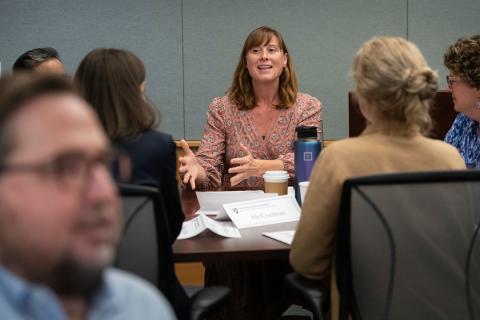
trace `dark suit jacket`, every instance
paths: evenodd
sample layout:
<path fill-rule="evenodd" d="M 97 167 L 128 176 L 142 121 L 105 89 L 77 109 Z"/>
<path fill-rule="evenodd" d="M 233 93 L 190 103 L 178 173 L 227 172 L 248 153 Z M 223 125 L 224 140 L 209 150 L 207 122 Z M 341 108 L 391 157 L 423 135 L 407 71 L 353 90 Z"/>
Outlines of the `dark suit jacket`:
<path fill-rule="evenodd" d="M 159 188 L 163 197 L 168 215 L 171 244 L 173 243 L 180 232 L 184 218 L 179 196 L 176 177 L 176 147 L 170 135 L 158 131 L 150 130 L 146 130 L 142 134 L 135 137 L 114 143 L 116 148 L 127 153 L 132 161 L 132 176 L 129 182 L 133 184 L 150 186 Z M 171 302 L 176 312 L 178 319 L 187 319 L 189 310 L 189 299 L 174 273 L 172 265 L 172 274 L 169 276 L 175 288 L 173 293 L 167 294 L 174 298 Z"/>
<path fill-rule="evenodd" d="M 133 168 L 130 183 L 140 185 L 144 185 L 159 188 L 163 196 L 168 214 L 170 232 L 172 245 L 180 231 L 184 217 L 179 196 L 176 177 L 176 147 L 170 135 L 158 131 L 148 130 L 141 135 L 130 139 L 114 143 L 115 147 L 127 153 L 132 161 Z"/>

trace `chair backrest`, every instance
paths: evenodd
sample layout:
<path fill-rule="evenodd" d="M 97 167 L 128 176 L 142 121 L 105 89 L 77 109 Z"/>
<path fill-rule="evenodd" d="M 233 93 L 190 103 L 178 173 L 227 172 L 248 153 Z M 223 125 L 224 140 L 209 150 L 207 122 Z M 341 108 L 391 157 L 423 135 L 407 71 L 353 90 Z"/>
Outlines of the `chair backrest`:
<path fill-rule="evenodd" d="M 164 295 L 168 298 L 172 298 L 173 292 L 173 284 L 170 280 L 173 273 L 173 253 L 170 245 L 168 223 L 162 196 L 159 190 L 155 188 L 135 185 L 119 184 L 119 189 L 123 205 L 124 226 L 121 240 L 118 247 L 116 259 L 114 265 L 119 268 L 136 274 L 152 283 L 161 290 Z"/>
<path fill-rule="evenodd" d="M 436 94 L 432 107 L 430 110 L 430 115 L 432 119 L 432 129 L 428 136 L 432 138 L 443 140 L 458 113 L 454 110 L 454 106 L 451 94 L 451 92 L 447 90 L 439 90 Z M 352 137 L 360 135 L 365 128 L 366 124 L 366 121 L 359 109 L 358 102 L 353 92 L 348 92 L 349 108 L 349 136 Z"/>
<path fill-rule="evenodd" d="M 349 313 L 355 319 L 480 319 L 480 237 L 479 233 L 480 219 L 480 170 L 390 174 L 349 179 L 345 182 L 342 196 L 337 243 L 337 281 L 341 298 L 341 318 L 346 320 Z"/>

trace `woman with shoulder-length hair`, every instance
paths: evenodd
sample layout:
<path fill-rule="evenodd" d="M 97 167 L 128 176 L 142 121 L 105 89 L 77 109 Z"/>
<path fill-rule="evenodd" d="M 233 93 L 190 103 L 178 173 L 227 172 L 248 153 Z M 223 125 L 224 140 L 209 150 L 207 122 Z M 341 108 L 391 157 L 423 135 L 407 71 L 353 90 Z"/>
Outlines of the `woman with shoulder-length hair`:
<path fill-rule="evenodd" d="M 115 146 L 128 154 L 132 162 L 132 178 L 130 183 L 158 187 L 165 199 L 166 210 L 169 214 L 169 228 L 171 232 L 171 242 L 174 242 L 180 231 L 184 217 L 179 198 L 176 176 L 176 147 L 170 135 L 154 130 L 158 123 L 158 115 L 155 109 L 144 96 L 145 78 L 146 74 L 144 66 L 140 59 L 129 51 L 117 49 L 94 49 L 81 62 L 75 75 L 74 81 L 80 93 L 95 109 L 107 134 Z M 175 284 L 174 301 L 171 301 L 179 319 L 188 319 L 189 315 L 188 297 L 173 273 L 171 279 Z"/>
<path fill-rule="evenodd" d="M 192 188 L 229 190 L 233 188 L 250 189 L 264 189 L 262 175 L 269 170 L 287 170 L 290 176 L 290 183 L 293 183 L 294 169 L 293 143 L 295 139 L 295 128 L 299 125 L 321 127 L 321 104 L 315 97 L 297 91 L 297 79 L 292 59 L 284 40 L 279 32 L 269 27 L 264 26 L 254 30 L 248 36 L 245 42 L 227 95 L 213 100 L 209 107 L 204 133 L 198 152 L 193 154 L 186 143 L 182 141 L 185 156 L 180 158 L 180 171 L 183 175 L 183 182 L 191 184 Z"/>
<path fill-rule="evenodd" d="M 338 293 L 335 280 L 331 275 L 337 219 L 343 182 L 347 179 L 356 176 L 407 171 L 448 170 L 466 168 L 457 150 L 444 142 L 427 138 L 423 135 L 431 126 L 429 109 L 437 88 L 437 74 L 429 67 L 420 51 L 413 43 L 398 37 L 376 37 L 363 44 L 357 53 L 353 62 L 352 73 L 355 84 L 355 93 L 358 99 L 361 112 L 368 122 L 366 130 L 358 137 L 345 139 L 331 144 L 321 152 L 311 175 L 310 184 L 302 208 L 302 213 L 290 251 L 290 262 L 294 269 L 307 278 L 318 279 L 331 277 L 332 288 L 331 295 L 332 319 L 338 319 Z"/>
<path fill-rule="evenodd" d="M 77 69 L 74 80 L 80 93 L 95 109 L 110 139 L 114 142 L 120 142 L 136 137 L 157 126 L 158 115 L 155 109 L 144 96 L 144 87 L 146 74 L 144 66 L 140 59 L 129 51 L 117 49 L 95 49 L 84 58 Z"/>
<path fill-rule="evenodd" d="M 313 126 L 321 130 L 321 104 L 317 99 L 307 94 L 298 92 L 297 79 L 291 55 L 281 34 L 270 27 L 263 26 L 252 31 L 245 40 L 231 84 L 225 96 L 213 99 L 208 109 L 206 125 L 199 149 L 195 155 L 182 140 L 184 156 L 179 158 L 181 166 L 179 170 L 183 175 L 183 182 L 201 190 L 264 189 L 264 182 L 262 176 L 267 170 L 286 170 L 290 177 L 289 184 L 293 184 L 295 174 L 294 161 L 294 150 L 295 130 L 297 126 Z M 233 290 L 225 307 L 211 319 L 277 319 L 288 306 L 283 281 L 284 272 L 290 271 L 287 261 L 261 261 L 239 262 L 218 261 L 206 264 L 205 281 L 207 285 L 227 285 Z"/>

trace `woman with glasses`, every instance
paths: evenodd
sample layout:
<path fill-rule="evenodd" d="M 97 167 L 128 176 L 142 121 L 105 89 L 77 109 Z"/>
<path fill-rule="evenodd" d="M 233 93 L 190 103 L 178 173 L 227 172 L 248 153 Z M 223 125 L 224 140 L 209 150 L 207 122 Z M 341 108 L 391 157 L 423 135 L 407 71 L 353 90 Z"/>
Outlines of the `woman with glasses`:
<path fill-rule="evenodd" d="M 128 154 L 132 163 L 132 170 L 130 183 L 151 186 L 159 188 L 165 200 L 166 210 L 169 214 L 169 225 L 172 245 L 180 231 L 184 217 L 179 198 L 176 175 L 176 147 L 170 135 L 154 130 L 158 121 L 158 115 L 154 108 L 144 96 L 144 87 L 146 74 L 144 66 L 140 59 L 129 51 L 116 49 L 94 49 L 81 62 L 75 75 L 74 81 L 83 97 L 91 104 L 96 111 L 104 128 L 115 147 Z M 188 319 L 189 315 L 188 297 L 173 273 L 171 281 L 175 283 L 174 301 L 171 301 L 179 319 Z"/>
<path fill-rule="evenodd" d="M 232 82 L 225 96 L 214 99 L 208 108 L 207 119 L 201 144 L 196 155 L 191 151 L 185 141 L 182 142 L 185 155 L 179 158 L 181 166 L 179 170 L 183 175 L 183 182 L 201 190 L 226 190 L 239 189 L 264 190 L 264 184 L 262 176 L 267 170 L 285 170 L 289 173 L 291 185 L 295 174 L 294 163 L 294 152 L 295 128 L 300 125 L 321 128 L 321 104 L 317 99 L 307 94 L 298 92 L 296 74 L 290 53 L 281 34 L 272 28 L 264 26 L 256 29 L 247 36 L 242 49 Z M 231 288 L 232 292 L 225 307 L 211 319 L 277 319 L 288 306 L 285 298 L 283 282 L 284 273 L 289 270 L 288 261 L 263 261 L 237 262 L 219 261 L 206 264 L 205 281 L 207 285 L 225 285 Z"/>
<path fill-rule="evenodd" d="M 444 63 L 449 71 L 447 78 L 447 83 L 452 95 L 455 110 L 459 112 L 451 128 L 445 137 L 445 141 L 453 145 L 458 149 L 468 168 L 480 168 L 480 131 L 479 127 L 480 117 L 480 34 L 469 38 L 461 38 L 454 44 L 449 47 L 444 55 Z"/>
<path fill-rule="evenodd" d="M 456 148 L 441 141 L 426 138 L 423 134 L 431 125 L 429 109 L 437 88 L 437 75 L 427 64 L 422 54 L 414 44 L 402 38 L 396 37 L 375 37 L 361 46 L 354 59 L 352 73 L 360 110 L 368 123 L 367 128 L 360 136 L 335 142 L 323 150 L 317 160 L 311 176 L 310 183 L 302 208 L 302 213 L 290 251 L 290 261 L 294 269 L 307 278 L 318 279 L 330 278 L 332 286 L 331 295 L 332 319 L 338 319 L 338 294 L 332 272 L 332 265 L 338 214 L 343 183 L 350 177 L 407 171 L 446 170 L 466 168 Z"/>

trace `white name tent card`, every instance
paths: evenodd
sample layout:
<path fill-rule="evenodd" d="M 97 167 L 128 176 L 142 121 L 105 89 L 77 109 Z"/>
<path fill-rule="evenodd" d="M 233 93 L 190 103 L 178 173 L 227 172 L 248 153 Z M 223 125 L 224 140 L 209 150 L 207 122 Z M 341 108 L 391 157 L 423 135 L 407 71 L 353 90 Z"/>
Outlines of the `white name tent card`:
<path fill-rule="evenodd" d="M 289 245 L 291 245 L 295 234 L 295 230 L 284 230 L 286 231 L 269 232 L 265 232 L 261 234 L 265 236 Z"/>
<path fill-rule="evenodd" d="M 241 238 L 240 231 L 229 221 L 216 221 L 212 219 L 205 215 L 199 215 L 193 219 L 183 222 L 181 231 L 177 239 L 186 239 L 194 237 L 208 229 L 217 234 L 224 237 L 237 238 Z"/>
<path fill-rule="evenodd" d="M 278 195 L 275 193 L 265 193 L 261 190 L 252 190 L 248 191 L 231 191 L 195 192 L 199 203 L 200 208 L 195 214 L 202 214 L 214 216 L 215 220 L 228 220 L 229 218 L 225 211 L 223 207 L 224 204 L 236 202 L 275 197 Z"/>
<path fill-rule="evenodd" d="M 226 212 L 237 228 L 241 229 L 244 228 L 255 227 L 280 223 L 296 221 L 300 219 L 300 208 L 294 197 L 290 195 L 284 195 L 284 196 L 240 202 L 225 204 L 223 206 Z"/>

